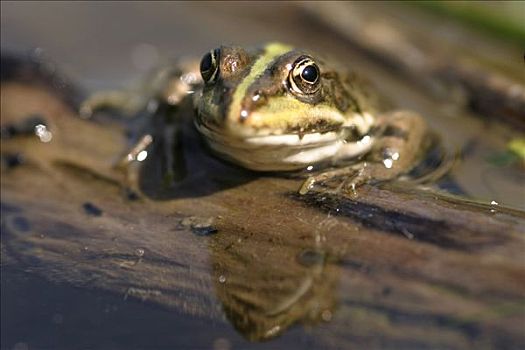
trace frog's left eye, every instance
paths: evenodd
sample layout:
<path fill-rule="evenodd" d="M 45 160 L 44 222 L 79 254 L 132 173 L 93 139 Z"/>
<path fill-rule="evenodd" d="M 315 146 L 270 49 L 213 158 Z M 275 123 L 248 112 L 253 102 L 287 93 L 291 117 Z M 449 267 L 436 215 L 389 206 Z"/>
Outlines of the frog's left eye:
<path fill-rule="evenodd" d="M 306 94 L 312 94 L 318 91 L 321 85 L 320 82 L 320 70 L 316 63 L 309 57 L 303 56 L 296 60 L 288 78 L 291 89 L 294 93 L 303 95 Z"/>
<path fill-rule="evenodd" d="M 220 50 L 216 49 L 205 54 L 201 61 L 200 65 L 200 69 L 201 75 L 205 83 L 210 83 L 214 82 L 217 78 L 219 69 L 219 60 Z"/>

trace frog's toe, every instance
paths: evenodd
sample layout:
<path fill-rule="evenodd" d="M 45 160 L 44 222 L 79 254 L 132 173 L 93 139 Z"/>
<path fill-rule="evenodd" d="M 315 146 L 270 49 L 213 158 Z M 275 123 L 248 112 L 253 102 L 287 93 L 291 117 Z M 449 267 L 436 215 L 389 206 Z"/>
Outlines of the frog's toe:
<path fill-rule="evenodd" d="M 306 195 L 314 186 L 316 182 L 315 176 L 310 176 L 304 181 L 299 189 L 298 193 L 301 195 Z"/>

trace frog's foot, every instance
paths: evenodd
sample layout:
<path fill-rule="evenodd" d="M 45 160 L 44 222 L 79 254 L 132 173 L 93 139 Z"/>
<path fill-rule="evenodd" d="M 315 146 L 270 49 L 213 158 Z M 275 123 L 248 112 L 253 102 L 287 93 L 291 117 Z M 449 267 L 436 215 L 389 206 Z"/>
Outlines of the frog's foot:
<path fill-rule="evenodd" d="M 309 177 L 304 181 L 299 190 L 299 195 L 305 195 L 318 184 L 325 184 L 329 188 L 324 192 L 331 193 L 339 193 L 349 185 L 350 181 L 354 178 L 359 181 L 354 183 L 354 188 L 358 186 L 357 183 L 362 184 L 364 179 L 358 178 L 360 171 L 358 165 L 353 165 L 320 173 Z M 329 186 L 329 183 L 333 183 L 335 180 L 336 185 Z"/>
<path fill-rule="evenodd" d="M 79 113 L 82 118 L 91 118 L 98 110 L 109 109 L 114 110 L 126 116 L 133 116 L 146 107 L 149 101 L 139 94 L 128 91 L 112 90 L 108 90 L 95 93 L 82 102 L 79 109 Z"/>
<path fill-rule="evenodd" d="M 347 193 L 356 196 L 358 187 L 373 181 L 374 183 L 389 180 L 393 178 L 389 168 L 382 163 L 371 161 L 365 161 L 359 163 L 311 176 L 305 180 L 299 190 L 299 194 L 304 195 L 314 188 L 318 184 L 322 185 L 324 193 L 330 193 L 334 194 Z"/>
<path fill-rule="evenodd" d="M 121 172 L 124 178 L 123 185 L 126 194 L 128 198 L 136 198 L 140 192 L 139 185 L 139 177 L 141 166 L 141 162 L 147 158 L 148 154 L 147 148 L 153 143 L 153 136 L 149 133 L 144 135 L 130 148 L 120 156 L 116 160 L 113 164 L 113 169 Z"/>

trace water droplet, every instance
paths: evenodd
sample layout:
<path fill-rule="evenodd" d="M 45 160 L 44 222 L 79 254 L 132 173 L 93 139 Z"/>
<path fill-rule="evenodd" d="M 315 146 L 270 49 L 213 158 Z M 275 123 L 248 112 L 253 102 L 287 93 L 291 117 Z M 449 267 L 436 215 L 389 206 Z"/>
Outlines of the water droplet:
<path fill-rule="evenodd" d="M 47 130 L 47 126 L 43 124 L 39 124 L 35 126 L 34 131 L 36 136 L 39 137 L 40 141 L 44 143 L 47 143 L 51 141 L 53 136 L 51 132 Z"/>
<path fill-rule="evenodd" d="M 240 114 L 241 118 L 244 119 L 248 117 L 248 111 L 244 110 L 242 110 Z"/>
<path fill-rule="evenodd" d="M 136 159 L 140 162 L 144 161 L 147 157 L 148 156 L 148 152 L 145 150 L 143 150 L 139 152 Z"/>
<path fill-rule="evenodd" d="M 218 279 L 219 283 L 220 283 L 222 284 L 226 282 L 226 277 L 224 275 L 220 275 Z"/>
<path fill-rule="evenodd" d="M 369 144 L 371 139 L 370 136 L 371 135 L 365 135 L 361 140 L 357 141 L 357 144 L 360 146 L 365 146 Z"/>
<path fill-rule="evenodd" d="M 490 205 L 494 206 L 498 206 L 500 204 L 497 201 L 493 200 L 490 203 Z M 490 208 L 490 213 L 496 213 L 497 211 L 496 209 L 492 208 L 491 210 Z"/>
<path fill-rule="evenodd" d="M 398 152 L 394 152 L 391 156 L 392 160 L 398 160 L 400 155 L 399 154 Z"/>
<path fill-rule="evenodd" d="M 145 253 L 145 250 L 142 248 L 137 248 L 135 251 L 135 255 L 139 257 L 143 257 Z"/>

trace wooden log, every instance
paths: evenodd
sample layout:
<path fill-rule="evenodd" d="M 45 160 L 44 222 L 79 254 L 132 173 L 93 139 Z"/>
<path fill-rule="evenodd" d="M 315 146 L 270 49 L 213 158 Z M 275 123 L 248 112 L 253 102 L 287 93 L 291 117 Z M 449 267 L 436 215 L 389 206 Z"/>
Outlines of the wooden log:
<path fill-rule="evenodd" d="M 59 99 L 38 87 L 12 83 L 2 85 L 2 123 L 15 122 L 38 112 L 48 123 L 54 139 L 45 144 L 35 136 L 2 139 L 2 155 L 20 153 L 26 161 L 18 166 L 2 168 L 1 184 L 2 220 L 2 264 L 41 275 L 51 281 L 110 292 L 130 300 L 140 300 L 172 310 L 216 320 L 228 319 L 246 338 L 256 341 L 275 337 L 295 323 L 305 324 L 320 348 L 385 346 L 404 348 L 517 348 L 525 346 L 523 331 L 525 291 L 525 215 L 520 211 L 462 200 L 422 188 L 392 184 L 381 187 L 365 187 L 356 195 L 328 195 L 321 187 L 305 196 L 296 194 L 302 180 L 254 174 L 226 164 L 207 154 L 189 126 L 181 143 L 187 170 L 186 178 L 170 187 L 162 186 L 159 153 L 148 156 L 140 174 L 142 192 L 138 198 L 125 195 L 125 175 L 111 166 L 127 145 L 120 125 L 95 123 L 81 119 Z"/>

